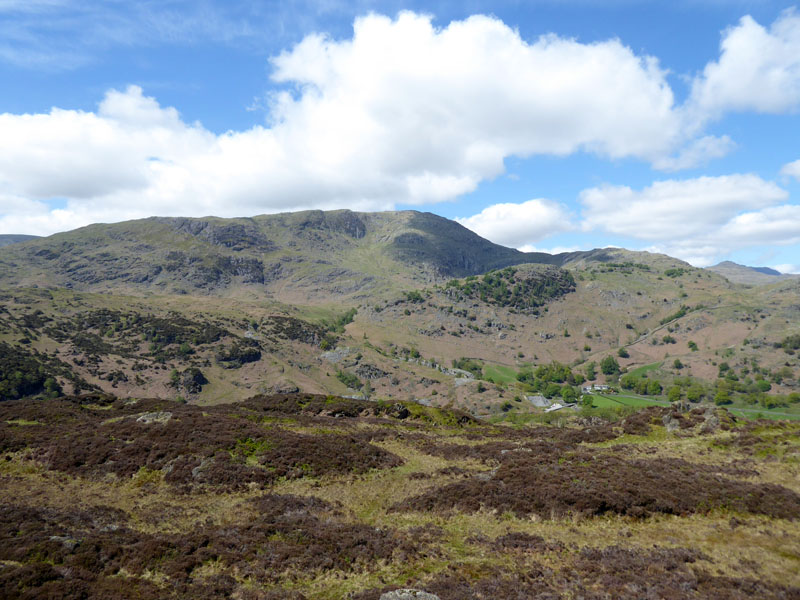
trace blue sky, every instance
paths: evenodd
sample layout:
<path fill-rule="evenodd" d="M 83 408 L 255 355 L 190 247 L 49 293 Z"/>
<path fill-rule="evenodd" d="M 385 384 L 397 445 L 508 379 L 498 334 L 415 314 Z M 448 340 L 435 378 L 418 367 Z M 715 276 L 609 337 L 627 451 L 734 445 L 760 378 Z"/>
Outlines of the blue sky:
<path fill-rule="evenodd" d="M 800 273 L 800 12 L 791 4 L 769 1 L 678 0 L 674 2 L 569 0 L 426 2 L 342 2 L 0 0 L 0 233 L 50 234 L 95 222 L 110 222 L 153 215 L 243 216 L 300 209 L 425 210 L 453 218 L 495 242 L 524 249 L 557 251 L 613 245 L 668 253 L 703 267 L 726 259 Z"/>

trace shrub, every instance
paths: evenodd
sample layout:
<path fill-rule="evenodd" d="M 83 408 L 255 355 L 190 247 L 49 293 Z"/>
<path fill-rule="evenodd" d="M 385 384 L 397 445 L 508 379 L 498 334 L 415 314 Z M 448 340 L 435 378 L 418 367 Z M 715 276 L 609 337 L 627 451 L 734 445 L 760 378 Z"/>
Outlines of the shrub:
<path fill-rule="evenodd" d="M 359 378 L 355 375 L 346 371 L 338 370 L 336 374 L 336 378 L 346 386 L 353 389 L 361 389 L 363 386 L 363 384 Z"/>
<path fill-rule="evenodd" d="M 607 356 L 601 361 L 600 365 L 602 373 L 606 375 L 611 375 L 619 373 L 620 369 L 619 364 L 615 358 L 611 356 Z"/>

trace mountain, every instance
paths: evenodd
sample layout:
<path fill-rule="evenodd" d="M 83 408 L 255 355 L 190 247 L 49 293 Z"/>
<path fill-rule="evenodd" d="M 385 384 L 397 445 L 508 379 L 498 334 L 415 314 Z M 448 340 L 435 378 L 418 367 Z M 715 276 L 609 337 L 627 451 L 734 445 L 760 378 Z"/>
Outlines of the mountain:
<path fill-rule="evenodd" d="M 315 299 L 325 302 L 332 296 L 366 296 L 402 286 L 482 273 L 489 270 L 527 262 L 557 263 L 559 259 L 543 253 L 524 253 L 493 244 L 456 223 L 433 214 L 413 212 L 357 213 L 346 210 L 329 212 L 311 211 L 237 219 L 203 218 L 153 218 L 109 225 L 93 225 L 0 252 L 0 263 L 4 267 L 0 285 L 54 286 L 86 291 L 118 290 L 228 295 L 244 290 L 288 301 Z"/>
<path fill-rule="evenodd" d="M 800 275 L 785 275 L 774 269 L 766 267 L 752 267 L 741 265 L 731 261 L 725 261 L 707 268 L 709 270 L 725 277 L 732 282 L 737 283 L 751 285 L 765 285 L 775 283 L 782 280 L 800 278 Z"/>
<path fill-rule="evenodd" d="M 40 238 L 39 236 L 19 234 L 0 234 L 0 247 L 31 240 Z"/>

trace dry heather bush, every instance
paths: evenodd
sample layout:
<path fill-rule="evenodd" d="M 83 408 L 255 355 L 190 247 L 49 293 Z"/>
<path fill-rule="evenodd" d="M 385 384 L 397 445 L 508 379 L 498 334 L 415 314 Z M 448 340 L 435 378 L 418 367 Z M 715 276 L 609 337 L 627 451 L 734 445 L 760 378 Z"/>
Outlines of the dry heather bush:
<path fill-rule="evenodd" d="M 573 514 L 596 515 L 607 513 L 643 517 L 658 513 L 685 515 L 717 509 L 726 509 L 792 519 L 800 517 L 800 495 L 775 484 L 758 484 L 721 477 L 718 467 L 690 463 L 679 459 L 661 458 L 628 460 L 612 452 L 594 454 L 580 449 L 565 453 L 507 453 L 491 478 L 479 477 L 452 483 L 406 500 L 394 506 L 392 510 L 438 511 L 455 509 L 471 512 L 487 509 L 511 511 L 520 516 L 535 514 L 543 518 Z"/>
<path fill-rule="evenodd" d="M 161 401 L 140 401 L 131 406 L 116 402 L 107 410 L 87 409 L 85 399 L 63 399 L 50 402 L 6 403 L 0 406 L 0 451 L 15 451 L 27 447 L 34 449 L 33 456 L 49 469 L 85 476 L 113 473 L 121 477 L 130 477 L 144 467 L 165 472 L 167 481 L 177 485 L 206 484 L 229 490 L 242 488 L 253 482 L 263 486 L 281 477 L 292 478 L 354 472 L 360 473 L 376 468 L 388 468 L 403 464 L 398 457 L 354 435 L 325 434 L 315 435 L 288 431 L 276 426 L 265 426 L 240 416 L 238 406 L 206 409 Z M 138 417 L 151 412 L 168 413 L 166 422 L 141 422 Z M 36 421 L 37 426 L 16 426 L 5 421 Z"/>
<path fill-rule="evenodd" d="M 704 599 L 747 600 L 751 598 L 785 600 L 800 597 L 800 588 L 792 588 L 748 579 L 714 576 L 693 565 L 696 561 L 709 559 L 695 551 L 682 548 L 656 548 L 649 550 L 628 549 L 612 546 L 600 549 L 585 549 L 577 554 L 564 558 L 563 566 L 554 569 L 534 564 L 519 572 L 488 566 L 482 567 L 470 564 L 452 564 L 444 572 L 427 581 L 416 581 L 408 585 L 436 594 L 441 600 L 484 600 L 490 598 L 509 600 L 580 598 L 587 600 L 627 600 L 660 599 L 671 600 Z M 381 593 L 394 588 L 386 587 L 364 591 L 353 596 L 353 600 L 379 600 Z"/>
<path fill-rule="evenodd" d="M 774 460 L 780 458 L 784 460 L 800 460 L 800 424 L 791 422 L 780 422 L 760 420 L 748 423 L 741 427 L 729 438 L 714 440 L 713 445 L 718 448 L 733 450 L 748 456 L 752 456 Z"/>
<path fill-rule="evenodd" d="M 125 527 L 125 516 L 111 509 L 68 512 L 10 506 L 0 509 L 0 539 L 7 541 L 0 549 L 0 561 L 15 561 L 0 563 L 0 598 L 65 597 L 111 597 L 164 598 L 165 591 L 140 578 L 147 572 L 156 572 L 168 579 L 169 598 L 210 598 L 229 597 L 239 585 L 228 574 L 200 578 L 194 573 L 206 562 L 215 561 L 225 565 L 228 572 L 275 584 L 296 577 L 305 577 L 326 571 L 352 572 L 367 568 L 379 561 L 412 559 L 418 549 L 397 532 L 335 520 L 336 508 L 319 499 L 292 496 L 264 495 L 251 502 L 255 515 L 243 523 L 223 526 L 207 525 L 187 534 L 146 534 Z M 277 590 L 267 592 L 250 590 L 249 598 L 299 598 Z M 123 572 L 130 574 L 125 579 L 118 576 Z"/>

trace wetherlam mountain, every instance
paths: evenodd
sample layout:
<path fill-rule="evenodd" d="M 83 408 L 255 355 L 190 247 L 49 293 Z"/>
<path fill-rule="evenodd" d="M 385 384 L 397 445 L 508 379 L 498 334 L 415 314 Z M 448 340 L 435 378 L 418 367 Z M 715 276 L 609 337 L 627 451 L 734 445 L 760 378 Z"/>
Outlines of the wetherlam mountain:
<path fill-rule="evenodd" d="M 52 286 L 84 291 L 123 290 L 169 294 L 228 294 L 243 288 L 289 301 L 296 297 L 322 301 L 333 296 L 364 297 L 390 289 L 479 274 L 509 266 L 530 263 L 561 266 L 587 260 L 604 260 L 605 250 L 556 254 L 522 252 L 492 243 L 455 222 L 433 214 L 412 211 L 369 213 L 340 210 L 327 212 L 311 211 L 233 219 L 156 217 L 114 224 L 99 224 L 7 246 L 0 254 L 0 286 Z"/>

